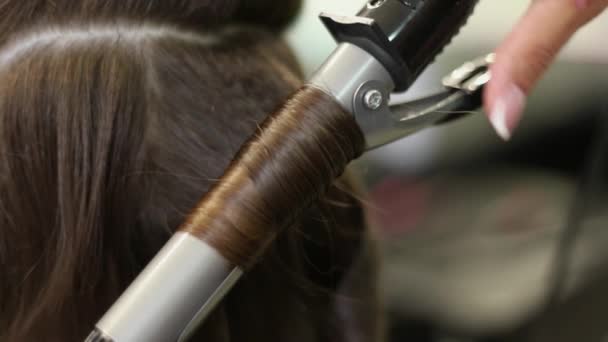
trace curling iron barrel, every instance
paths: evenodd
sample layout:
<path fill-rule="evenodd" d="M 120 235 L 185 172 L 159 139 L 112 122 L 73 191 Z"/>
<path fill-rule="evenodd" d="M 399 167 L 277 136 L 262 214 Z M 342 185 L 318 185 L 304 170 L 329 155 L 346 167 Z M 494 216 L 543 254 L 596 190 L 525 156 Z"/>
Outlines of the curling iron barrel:
<path fill-rule="evenodd" d="M 97 324 L 97 330 L 88 337 L 87 342 L 144 342 L 185 341 L 199 324 L 198 320 L 203 319 L 213 310 L 217 303 L 232 287 L 242 274 L 241 270 L 228 261 L 209 245 L 190 234 L 178 231 L 155 257 L 119 299 Z"/>

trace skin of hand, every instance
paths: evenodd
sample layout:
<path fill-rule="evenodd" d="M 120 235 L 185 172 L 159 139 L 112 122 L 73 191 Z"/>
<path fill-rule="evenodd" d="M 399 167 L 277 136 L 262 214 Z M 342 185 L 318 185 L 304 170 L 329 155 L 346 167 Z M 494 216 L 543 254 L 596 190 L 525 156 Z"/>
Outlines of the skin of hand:
<path fill-rule="evenodd" d="M 492 79 L 488 85 L 484 94 L 484 107 L 489 119 L 499 136 L 505 140 L 510 139 L 521 118 L 525 105 L 527 96 L 552 62 L 560 50 L 579 29 L 603 12 L 608 6 L 608 0 L 534 0 L 527 12 L 496 52 L 496 60 L 491 69 Z"/>

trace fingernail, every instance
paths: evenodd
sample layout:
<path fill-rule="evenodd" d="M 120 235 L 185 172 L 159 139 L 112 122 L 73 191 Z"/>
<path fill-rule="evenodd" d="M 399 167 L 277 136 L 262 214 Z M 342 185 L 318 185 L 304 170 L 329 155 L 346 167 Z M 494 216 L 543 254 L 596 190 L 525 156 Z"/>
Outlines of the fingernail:
<path fill-rule="evenodd" d="M 489 116 L 490 121 L 496 132 L 503 140 L 507 141 L 511 139 L 512 135 L 522 116 L 526 100 L 525 94 L 520 88 L 513 84 L 507 85 L 497 99 Z"/>

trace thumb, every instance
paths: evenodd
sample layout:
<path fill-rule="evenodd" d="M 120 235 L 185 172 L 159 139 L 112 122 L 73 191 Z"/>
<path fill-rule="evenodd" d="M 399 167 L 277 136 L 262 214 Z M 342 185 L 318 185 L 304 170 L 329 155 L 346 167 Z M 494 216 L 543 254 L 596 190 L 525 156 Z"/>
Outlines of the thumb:
<path fill-rule="evenodd" d="M 505 140 L 509 140 L 521 117 L 526 101 L 526 97 L 554 59 L 557 54 L 577 30 L 602 12 L 608 5 L 608 0 L 535 0 L 512 32 L 498 49 L 495 63 L 491 67 L 492 79 L 484 94 L 484 104 L 490 120 L 499 135 Z"/>

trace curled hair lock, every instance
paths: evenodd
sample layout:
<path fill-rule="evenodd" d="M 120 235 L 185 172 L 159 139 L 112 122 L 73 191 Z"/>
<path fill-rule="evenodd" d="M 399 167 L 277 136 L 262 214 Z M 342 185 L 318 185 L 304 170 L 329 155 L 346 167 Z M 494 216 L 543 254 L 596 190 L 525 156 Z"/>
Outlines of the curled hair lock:
<path fill-rule="evenodd" d="M 235 264 L 247 269 L 274 239 L 281 229 L 289 225 L 298 215 L 327 190 L 333 180 L 340 176 L 348 164 L 363 153 L 365 145 L 364 137 L 352 115 L 348 114 L 327 95 L 314 87 L 305 87 L 295 94 L 286 104 L 267 119 L 258 132 L 239 153 L 217 186 L 209 192 L 184 225 L 182 229 L 204 240 Z"/>

